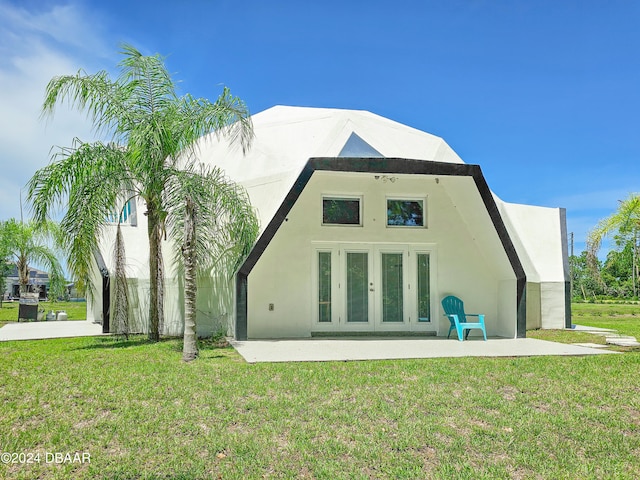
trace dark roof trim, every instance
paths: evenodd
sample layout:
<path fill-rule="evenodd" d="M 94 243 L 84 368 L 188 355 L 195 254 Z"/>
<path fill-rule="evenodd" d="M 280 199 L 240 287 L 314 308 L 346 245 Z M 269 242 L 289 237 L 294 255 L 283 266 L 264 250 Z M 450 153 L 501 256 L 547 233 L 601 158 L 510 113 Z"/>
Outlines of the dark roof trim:
<path fill-rule="evenodd" d="M 102 278 L 102 329 L 103 333 L 110 333 L 110 277 L 108 268 L 100 251 L 97 248 L 94 252 L 94 258 Z"/>
<path fill-rule="evenodd" d="M 249 255 L 238 271 L 247 277 L 262 254 L 264 252 L 291 209 L 304 189 L 315 169 L 311 165 L 312 160 L 309 160 L 298 177 L 279 208 L 267 227 L 259 238 Z"/>
<path fill-rule="evenodd" d="M 479 165 L 441 162 L 395 158 L 335 158 L 321 157 L 309 159 L 278 210 L 260 237 L 239 271 L 239 279 L 247 277 L 273 238 L 310 179 L 314 171 L 324 171 L 391 174 L 414 174 L 448 176 L 468 176 L 473 178 L 477 188 L 512 267 L 517 281 L 517 337 L 526 337 L 526 300 L 525 295 L 526 275 L 494 199 Z M 246 333 L 246 324 L 239 330 Z M 246 311 L 243 320 L 246 322 Z"/>
<path fill-rule="evenodd" d="M 566 208 L 560 208 L 560 223 L 562 247 L 563 264 L 565 283 L 565 328 L 572 328 L 572 318 L 571 303 L 572 285 L 571 280 L 569 259 L 566 214 Z"/>
<path fill-rule="evenodd" d="M 109 277 L 109 272 L 103 257 L 99 249 L 95 249 L 93 253 L 98 268 L 102 277 Z"/>

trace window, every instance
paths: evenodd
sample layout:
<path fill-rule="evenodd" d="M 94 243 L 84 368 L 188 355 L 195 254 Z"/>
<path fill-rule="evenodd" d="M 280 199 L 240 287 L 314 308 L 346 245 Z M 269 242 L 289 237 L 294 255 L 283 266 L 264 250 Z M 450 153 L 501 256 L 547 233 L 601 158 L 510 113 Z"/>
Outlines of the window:
<path fill-rule="evenodd" d="M 421 227 L 425 227 L 424 208 L 424 200 L 390 199 L 387 199 L 387 226 Z"/>
<path fill-rule="evenodd" d="M 382 322 L 404 322 L 403 314 L 404 310 L 403 299 L 404 282 L 403 279 L 403 253 L 381 253 L 381 260 L 382 298 Z"/>
<path fill-rule="evenodd" d="M 323 252 L 318 252 L 318 322 L 332 322 L 331 313 L 331 252 L 321 251 Z"/>
<path fill-rule="evenodd" d="M 369 320 L 369 288 L 368 284 L 369 274 L 368 252 L 347 252 L 346 263 L 347 274 L 346 283 L 347 305 L 347 322 L 358 322 L 367 323 Z"/>
<path fill-rule="evenodd" d="M 323 225 L 361 225 L 361 199 L 358 197 L 345 198 L 335 197 L 323 197 Z"/>
<path fill-rule="evenodd" d="M 417 287 L 416 291 L 417 295 L 418 313 L 418 322 L 431 322 L 430 307 L 430 255 L 426 253 L 419 253 L 416 255 L 417 261 Z"/>
<path fill-rule="evenodd" d="M 107 222 L 114 224 L 121 224 L 135 226 L 137 225 L 136 210 L 136 205 L 135 200 L 131 199 L 125 203 L 122 209 L 118 215 L 118 212 L 113 212 L 107 216 Z"/>

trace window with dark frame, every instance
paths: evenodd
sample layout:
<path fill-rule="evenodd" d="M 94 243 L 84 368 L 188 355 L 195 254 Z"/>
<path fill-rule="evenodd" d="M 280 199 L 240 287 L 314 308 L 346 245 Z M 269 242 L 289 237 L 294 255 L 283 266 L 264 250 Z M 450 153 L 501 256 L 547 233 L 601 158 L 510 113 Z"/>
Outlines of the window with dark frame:
<path fill-rule="evenodd" d="M 323 197 L 323 225 L 361 225 L 361 199 L 353 197 L 349 198 L 339 197 Z"/>

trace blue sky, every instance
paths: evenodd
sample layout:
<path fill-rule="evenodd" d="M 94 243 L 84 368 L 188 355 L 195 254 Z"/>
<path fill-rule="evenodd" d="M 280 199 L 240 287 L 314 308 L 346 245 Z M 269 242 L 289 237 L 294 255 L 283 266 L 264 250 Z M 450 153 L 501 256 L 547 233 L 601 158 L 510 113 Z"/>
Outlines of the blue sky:
<path fill-rule="evenodd" d="M 105 69 L 116 74 L 119 43 L 129 42 L 145 53 L 161 53 L 184 92 L 215 99 L 224 84 L 246 101 L 253 114 L 277 104 L 364 109 L 444 138 L 466 163 L 480 164 L 491 189 L 505 201 L 567 208 L 568 232 L 574 232 L 576 254 L 583 249 L 586 232 L 615 209 L 617 201 L 640 190 L 640 7 L 639 1 L 384 1 L 219 1 L 93 1 L 0 0 L 0 193 L 0 219 L 20 216 L 20 190 L 36 169 L 47 164 L 52 145 L 69 146 L 75 136 L 87 141 L 95 138 L 85 117 L 61 107 L 52 121 L 40 120 L 39 111 L 46 83 L 54 75 Z"/>

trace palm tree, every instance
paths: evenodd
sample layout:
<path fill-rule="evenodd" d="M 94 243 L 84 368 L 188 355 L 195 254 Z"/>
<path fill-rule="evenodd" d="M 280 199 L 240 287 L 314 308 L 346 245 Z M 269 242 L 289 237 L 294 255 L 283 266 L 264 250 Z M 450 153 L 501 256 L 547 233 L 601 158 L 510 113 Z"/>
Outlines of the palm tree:
<path fill-rule="evenodd" d="M 176 259 L 184 268 L 185 319 L 183 349 L 183 361 L 193 361 L 198 355 L 196 329 L 197 272 L 206 272 L 214 268 L 220 273 L 229 277 L 238 269 L 258 235 L 258 221 L 244 189 L 226 178 L 220 169 L 211 169 L 191 163 L 188 167 L 176 172 L 168 188 L 167 207 L 172 219 L 171 228 L 175 233 Z"/>
<path fill-rule="evenodd" d="M 68 208 L 60 224 L 71 240 L 68 246 L 70 268 L 79 279 L 88 285 L 92 254 L 98 247 L 98 242 L 111 214 L 120 210 L 127 200 L 138 197 L 145 202 L 148 226 L 150 295 L 149 314 L 149 338 L 157 342 L 163 319 L 162 311 L 164 286 L 162 259 L 162 240 L 165 234 L 169 213 L 165 205 L 165 190 L 175 172 L 181 156 L 193 153 L 196 139 L 210 132 L 226 136 L 246 150 L 249 146 L 253 133 L 248 110 L 241 100 L 231 95 L 226 86 L 215 103 L 188 95 L 179 97 L 176 93 L 176 86 L 159 55 L 144 56 L 132 46 L 123 45 L 120 76 L 113 82 L 105 70 L 91 76 L 81 71 L 77 75 L 55 77 L 48 83 L 43 109 L 43 115 L 52 115 L 57 104 L 66 101 L 76 108 L 88 112 L 97 132 L 112 136 L 110 143 L 95 142 L 90 144 L 76 141 L 71 148 L 63 148 L 53 156 L 52 163 L 36 172 L 29 184 L 29 198 L 32 202 L 36 220 L 44 221 L 53 207 L 68 201 Z"/>
<path fill-rule="evenodd" d="M 637 259 L 638 255 L 638 250 L 637 246 L 640 233 L 640 195 L 631 194 L 627 199 L 620 201 L 617 210 L 609 216 L 601 220 L 588 235 L 587 242 L 587 249 L 589 262 L 591 267 L 595 268 L 596 264 L 597 254 L 599 250 L 603 239 L 613 234 L 617 234 L 633 242 L 632 267 L 632 276 L 634 297 L 638 295 L 638 263 Z"/>
<path fill-rule="evenodd" d="M 51 291 L 55 297 L 62 292 L 64 285 L 64 277 L 63 270 L 54 250 L 50 245 L 55 235 L 55 225 L 48 223 L 37 225 L 33 222 L 24 223 L 11 218 L 0 225 L 1 242 L 6 250 L 9 259 L 15 263 L 17 269 L 21 296 L 28 291 L 30 266 L 34 264 L 42 265 L 48 271 Z"/>

